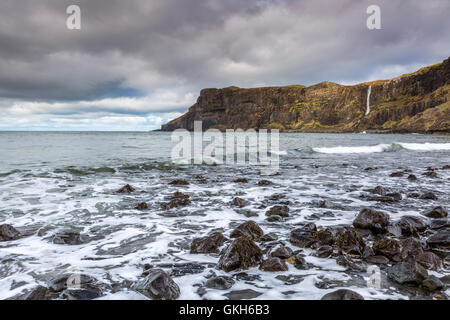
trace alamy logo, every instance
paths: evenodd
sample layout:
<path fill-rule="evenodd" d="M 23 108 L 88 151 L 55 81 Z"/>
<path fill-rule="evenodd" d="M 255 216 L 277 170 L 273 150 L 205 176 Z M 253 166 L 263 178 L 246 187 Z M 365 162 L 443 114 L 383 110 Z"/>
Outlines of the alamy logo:
<path fill-rule="evenodd" d="M 67 7 L 66 12 L 69 16 L 66 21 L 66 25 L 69 30 L 80 30 L 81 28 L 81 10 L 79 6 L 77 5 L 71 5 Z"/>
<path fill-rule="evenodd" d="M 366 24 L 368 29 L 370 30 L 381 29 L 381 10 L 379 6 L 377 5 L 371 5 L 367 8 L 366 13 L 370 15 L 367 19 Z"/>
<path fill-rule="evenodd" d="M 279 168 L 279 130 L 271 130 L 269 133 L 264 129 L 258 131 L 251 129 L 245 131 L 241 129 L 233 130 L 228 128 L 225 133 L 215 129 L 209 129 L 203 133 L 201 121 L 194 121 L 194 132 L 192 133 L 184 129 L 177 129 L 172 134 L 172 142 L 178 142 L 172 150 L 171 157 L 173 162 L 179 164 L 204 164 L 212 165 L 216 164 L 239 165 L 250 165 L 261 166 L 261 175 L 272 175 L 277 173 Z"/>

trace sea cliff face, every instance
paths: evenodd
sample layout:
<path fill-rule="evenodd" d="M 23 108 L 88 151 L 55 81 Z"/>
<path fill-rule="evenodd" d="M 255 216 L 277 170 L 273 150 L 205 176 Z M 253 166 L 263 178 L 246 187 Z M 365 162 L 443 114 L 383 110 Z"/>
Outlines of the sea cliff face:
<path fill-rule="evenodd" d="M 450 133 L 450 57 L 441 63 L 423 68 L 413 73 L 404 75 L 388 80 L 382 80 L 347 86 L 329 82 L 324 82 L 307 87 L 299 85 L 280 87 L 268 87 L 244 89 L 235 87 L 202 90 L 197 101 L 186 114 L 162 126 L 162 131 L 170 131 L 180 128 L 193 130 L 194 120 L 203 120 L 203 129 L 215 128 L 222 129 L 257 129 L 272 128 L 294 132 L 357 132 L 366 131 L 385 132 Z M 367 105 L 369 93 L 369 103 L 370 109 Z"/>

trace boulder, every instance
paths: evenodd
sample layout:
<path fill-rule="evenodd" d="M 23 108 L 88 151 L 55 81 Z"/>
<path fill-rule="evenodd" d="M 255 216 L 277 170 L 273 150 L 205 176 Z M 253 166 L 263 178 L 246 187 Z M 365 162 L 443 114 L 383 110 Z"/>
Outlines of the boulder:
<path fill-rule="evenodd" d="M 313 247 L 318 245 L 319 240 L 317 230 L 315 225 L 313 224 L 309 224 L 302 228 L 298 228 L 291 231 L 290 236 L 290 243 L 298 247 L 305 248 Z"/>
<path fill-rule="evenodd" d="M 293 254 L 293 251 L 288 247 L 281 245 L 280 245 L 274 249 L 270 252 L 270 256 L 273 257 L 277 257 L 282 259 L 286 259 L 290 258 Z"/>
<path fill-rule="evenodd" d="M 248 204 L 249 203 L 245 200 L 241 198 L 237 197 L 235 197 L 232 202 L 231 205 L 237 207 L 241 208 L 247 206 Z"/>
<path fill-rule="evenodd" d="M 333 245 L 335 240 L 334 234 L 330 230 L 326 229 L 321 229 L 317 231 L 317 236 L 321 245 Z"/>
<path fill-rule="evenodd" d="M 273 184 L 271 181 L 267 180 L 261 180 L 258 182 L 258 186 L 265 186 Z"/>
<path fill-rule="evenodd" d="M 401 256 L 402 260 L 404 260 L 411 256 L 415 257 L 420 254 L 423 253 L 423 249 L 421 244 L 419 240 L 411 237 L 406 239 L 402 242 L 402 247 Z"/>
<path fill-rule="evenodd" d="M 333 247 L 328 245 L 324 245 L 326 246 L 322 246 L 317 249 L 316 256 L 320 258 L 328 258 L 333 252 Z"/>
<path fill-rule="evenodd" d="M 7 224 L 3 224 L 1 225 L 0 226 L 0 242 L 3 241 L 7 241 L 16 240 L 20 238 L 21 236 L 20 232 L 11 225 Z"/>
<path fill-rule="evenodd" d="M 438 198 L 434 193 L 430 192 L 427 192 L 423 194 L 420 197 L 420 199 L 429 200 L 438 200 Z"/>
<path fill-rule="evenodd" d="M 287 271 L 288 267 L 284 261 L 277 257 L 269 257 L 269 258 L 263 261 L 260 265 L 259 269 L 263 271 L 276 272 L 283 271 Z"/>
<path fill-rule="evenodd" d="M 243 236 L 234 240 L 221 254 L 218 264 L 217 268 L 229 272 L 235 270 L 244 270 L 256 266 L 261 262 L 263 255 L 262 250 L 253 242 L 251 238 Z"/>
<path fill-rule="evenodd" d="M 272 207 L 266 212 L 266 216 L 270 216 L 277 215 L 283 217 L 288 217 L 289 215 L 289 207 L 285 205 L 277 205 Z"/>
<path fill-rule="evenodd" d="M 224 276 L 217 276 L 207 280 L 207 281 L 205 285 L 207 288 L 219 290 L 225 290 L 229 289 L 233 286 L 235 282 L 232 278 Z"/>
<path fill-rule="evenodd" d="M 387 191 L 384 187 L 380 186 L 379 186 L 375 187 L 375 188 L 371 190 L 371 193 L 383 196 L 386 195 Z"/>
<path fill-rule="evenodd" d="M 189 185 L 189 182 L 183 179 L 177 179 L 172 181 L 168 184 L 171 185 Z"/>
<path fill-rule="evenodd" d="M 356 230 L 351 228 L 344 228 L 340 230 L 336 238 L 335 245 L 339 250 L 341 252 L 354 255 L 361 255 L 364 251 L 365 246 L 365 242 Z"/>
<path fill-rule="evenodd" d="M 146 202 L 142 202 L 138 204 L 137 204 L 135 208 L 135 209 L 140 210 L 144 210 L 148 209 L 148 204 Z"/>
<path fill-rule="evenodd" d="M 248 179 L 246 178 L 239 178 L 237 179 L 236 179 L 232 182 L 237 183 L 248 183 Z"/>
<path fill-rule="evenodd" d="M 422 285 L 424 289 L 431 292 L 432 291 L 444 289 L 445 285 L 440 279 L 433 275 L 432 275 L 430 276 L 424 280 L 423 279 Z"/>
<path fill-rule="evenodd" d="M 135 187 L 134 189 L 131 185 L 127 184 L 121 188 L 115 192 L 118 193 L 131 193 L 135 191 Z"/>
<path fill-rule="evenodd" d="M 416 262 L 415 262 L 413 257 L 409 257 L 407 260 L 396 264 L 388 268 L 387 271 L 388 278 L 400 284 L 413 284 L 420 285 L 424 279 L 426 279 L 428 276 L 426 269 Z"/>
<path fill-rule="evenodd" d="M 161 300 L 173 300 L 177 299 L 180 295 L 180 288 L 167 273 L 160 269 L 155 269 L 150 272 L 145 278 L 136 282 L 131 288 L 136 291 L 152 299 Z"/>
<path fill-rule="evenodd" d="M 364 300 L 364 298 L 358 293 L 354 291 L 346 289 L 340 289 L 326 294 L 320 299 L 322 300 Z"/>
<path fill-rule="evenodd" d="M 356 218 L 353 222 L 353 224 L 356 228 L 367 229 L 371 230 L 378 233 L 385 232 L 387 227 L 389 224 L 389 216 L 387 213 L 370 209 L 368 208 L 363 208 L 360 212 Z"/>
<path fill-rule="evenodd" d="M 172 195 L 171 200 L 167 203 L 165 203 L 161 204 L 162 208 L 167 210 L 178 207 L 182 206 L 186 206 L 190 204 L 191 203 L 189 195 L 177 191 Z"/>
<path fill-rule="evenodd" d="M 194 239 L 191 245 L 190 252 L 194 254 L 216 253 L 226 240 L 225 236 L 219 232 L 215 232 L 210 235 L 205 237 L 203 237 Z"/>
<path fill-rule="evenodd" d="M 235 229 L 231 232 L 230 237 L 233 238 L 238 238 L 242 236 L 245 236 L 250 238 L 251 239 L 257 239 L 261 237 L 264 233 L 263 231 L 255 221 L 250 220 L 240 225 Z"/>
<path fill-rule="evenodd" d="M 429 270 L 439 271 L 442 267 L 443 266 L 442 261 L 437 255 L 432 252 L 422 252 L 415 257 L 415 261 L 421 265 L 425 268 Z"/>
<path fill-rule="evenodd" d="M 397 224 L 400 228 L 403 235 L 415 235 L 418 233 L 424 232 L 425 231 L 427 227 L 427 222 L 422 219 L 418 217 L 414 216 L 403 216 L 397 223 Z"/>
<path fill-rule="evenodd" d="M 385 239 L 380 240 L 373 243 L 372 248 L 375 254 L 384 256 L 392 260 L 394 260 L 398 261 L 402 258 L 400 258 L 401 250 L 401 246 L 400 242 L 394 239 L 389 238 L 385 238 Z"/>
<path fill-rule="evenodd" d="M 422 214 L 425 216 L 431 218 L 444 218 L 448 216 L 448 212 L 444 207 L 438 206 L 440 207 L 436 207 L 431 210 L 428 211 Z"/>
<path fill-rule="evenodd" d="M 437 248 L 449 248 L 450 246 L 450 230 L 441 230 L 436 233 L 428 238 L 426 242 L 430 247 Z"/>
<path fill-rule="evenodd" d="M 53 243 L 56 244 L 77 245 L 80 245 L 88 242 L 89 240 L 88 236 L 82 234 L 78 231 L 69 229 L 60 232 L 55 235 L 52 240 Z"/>

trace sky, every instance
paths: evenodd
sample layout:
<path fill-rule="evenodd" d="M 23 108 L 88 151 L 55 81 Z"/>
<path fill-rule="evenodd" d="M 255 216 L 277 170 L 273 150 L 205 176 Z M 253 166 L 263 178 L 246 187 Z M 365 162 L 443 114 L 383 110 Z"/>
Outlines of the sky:
<path fill-rule="evenodd" d="M 164 123 L 183 114 L 196 100 L 201 88 L 250 87 L 298 84 L 310 85 L 323 81 L 351 84 L 372 80 L 391 78 L 443 60 L 450 56 L 450 1 L 446 0 L 248 0 L 54 0 L 1 0 L 0 5 L 0 130 L 70 130 L 145 131 L 157 129 Z M 367 29 L 367 7 L 375 4 L 381 8 L 381 29 Z M 81 30 L 67 29 L 67 8 L 77 4 L 81 10 Z"/>

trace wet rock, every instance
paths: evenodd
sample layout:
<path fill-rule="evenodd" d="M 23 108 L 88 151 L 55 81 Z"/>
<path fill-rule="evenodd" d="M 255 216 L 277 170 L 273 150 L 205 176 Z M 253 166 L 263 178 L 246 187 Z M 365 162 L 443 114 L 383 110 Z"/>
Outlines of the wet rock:
<path fill-rule="evenodd" d="M 237 197 L 235 197 L 232 202 L 231 205 L 237 207 L 241 208 L 247 206 L 248 204 L 249 203 L 245 200 L 241 198 Z"/>
<path fill-rule="evenodd" d="M 171 271 L 170 272 L 170 276 L 173 277 L 178 277 L 187 275 L 192 274 L 196 274 L 204 272 L 205 266 L 202 265 L 197 263 L 184 263 L 182 264 L 177 264 L 173 266 Z M 149 270 L 145 271 L 145 275 L 148 275 Z"/>
<path fill-rule="evenodd" d="M 61 292 L 68 289 L 79 289 L 84 288 L 95 287 L 96 279 L 88 275 L 84 274 L 80 274 L 74 273 L 75 274 L 68 273 L 61 275 L 55 277 L 51 282 L 51 284 L 48 289 L 52 292 Z"/>
<path fill-rule="evenodd" d="M 325 294 L 321 299 L 322 300 L 364 300 L 364 299 L 361 295 L 354 291 L 346 289 L 339 289 L 339 290 Z"/>
<path fill-rule="evenodd" d="M 428 274 L 425 268 L 424 268 L 419 264 L 415 262 L 413 257 L 409 257 L 406 261 L 398 263 L 388 268 L 387 271 L 388 278 L 400 284 L 413 284 L 420 285 L 424 279 L 428 278 Z"/>
<path fill-rule="evenodd" d="M 237 179 L 236 179 L 232 182 L 237 183 L 248 183 L 248 179 L 246 178 L 239 178 Z"/>
<path fill-rule="evenodd" d="M 437 177 L 437 173 L 434 171 L 428 171 L 424 173 L 421 175 L 426 176 L 431 178 L 435 178 Z"/>
<path fill-rule="evenodd" d="M 265 186 L 273 184 L 273 182 L 268 180 L 261 180 L 258 182 L 258 186 Z"/>
<path fill-rule="evenodd" d="M 335 245 L 341 252 L 350 254 L 355 255 L 361 255 L 364 251 L 365 246 L 366 246 L 364 241 L 357 231 L 351 228 L 344 228 L 340 230 L 336 238 Z"/>
<path fill-rule="evenodd" d="M 327 229 L 321 229 L 317 231 L 317 237 L 321 245 L 333 245 L 335 240 L 334 234 L 329 230 Z"/>
<path fill-rule="evenodd" d="M 262 242 L 267 242 L 274 241 L 278 240 L 278 237 L 276 233 L 272 232 L 270 233 L 265 234 L 258 240 Z"/>
<path fill-rule="evenodd" d="M 50 293 L 49 289 L 43 286 L 39 285 L 30 292 L 26 294 L 22 297 L 20 297 L 20 300 L 47 300 L 52 299 L 52 294 Z M 57 298 L 55 297 L 57 296 L 53 297 L 53 298 Z"/>
<path fill-rule="evenodd" d="M 422 252 L 415 257 L 416 262 L 423 266 L 425 268 L 429 270 L 439 271 L 442 267 L 443 266 L 442 261 L 437 255 L 431 252 Z"/>
<path fill-rule="evenodd" d="M 417 181 L 417 177 L 413 174 L 410 174 L 407 179 L 411 181 Z"/>
<path fill-rule="evenodd" d="M 186 206 L 190 204 L 191 204 L 190 197 L 189 195 L 176 191 L 172 196 L 171 200 L 167 203 L 165 203 L 161 204 L 162 208 L 167 210 L 178 207 L 182 206 Z"/>
<path fill-rule="evenodd" d="M 200 175 L 196 175 L 195 178 L 197 181 L 197 183 L 202 184 L 207 184 L 208 182 L 206 178 Z"/>
<path fill-rule="evenodd" d="M 251 289 L 244 289 L 246 290 L 242 290 L 232 291 L 228 293 L 224 294 L 224 296 L 228 298 L 230 300 L 242 300 L 246 299 L 247 300 L 256 298 L 261 295 L 263 294 L 261 293 Z"/>
<path fill-rule="evenodd" d="M 318 205 L 319 208 L 332 209 L 343 209 L 340 206 L 335 204 L 328 200 L 321 200 Z"/>
<path fill-rule="evenodd" d="M 277 215 L 273 215 L 268 217 L 267 216 L 266 221 L 271 222 L 282 222 L 284 221 L 283 217 Z"/>
<path fill-rule="evenodd" d="M 290 236 L 290 243 L 298 247 L 305 248 L 309 248 L 315 246 L 317 246 L 319 240 L 317 230 L 315 225 L 313 224 L 309 224 L 302 228 L 295 229 L 291 231 Z"/>
<path fill-rule="evenodd" d="M 187 180 L 181 179 L 177 179 L 172 181 L 168 184 L 171 185 L 189 185 L 189 182 Z"/>
<path fill-rule="evenodd" d="M 388 203 L 397 202 L 401 200 L 401 195 L 399 198 L 397 194 L 396 195 L 395 197 L 391 196 L 381 196 L 367 197 L 366 201 L 374 201 Z"/>
<path fill-rule="evenodd" d="M 390 177 L 401 177 L 405 175 L 405 172 L 401 171 L 399 172 L 394 172 L 390 174 Z"/>
<path fill-rule="evenodd" d="M 226 240 L 225 236 L 219 232 L 215 232 L 210 235 L 205 237 L 203 237 L 194 239 L 191 245 L 190 252 L 194 254 L 217 253 L 219 249 L 224 243 Z"/>
<path fill-rule="evenodd" d="M 430 247 L 437 248 L 450 248 L 450 230 L 442 230 L 429 237 L 426 242 Z"/>
<path fill-rule="evenodd" d="M 424 289 L 431 292 L 432 291 L 444 289 L 445 285 L 440 279 L 433 275 L 432 275 L 430 276 L 424 280 L 423 279 L 422 285 Z"/>
<path fill-rule="evenodd" d="M 255 221 L 250 220 L 240 225 L 235 229 L 231 232 L 230 237 L 233 238 L 238 238 L 242 236 L 245 236 L 250 238 L 251 239 L 257 239 L 261 237 L 264 233 L 263 231 Z"/>
<path fill-rule="evenodd" d="M 136 282 L 131 288 L 131 289 L 136 291 L 150 298 L 158 300 L 174 300 L 178 298 L 180 294 L 180 288 L 167 273 L 160 269 L 157 269 L 150 271 L 148 275 L 143 279 Z"/>
<path fill-rule="evenodd" d="M 248 218 L 257 217 L 259 216 L 257 212 L 251 210 L 245 209 L 238 209 L 235 211 L 239 214 L 241 214 Z"/>
<path fill-rule="evenodd" d="M 266 212 L 266 216 L 271 216 L 275 215 L 283 217 L 288 217 L 289 215 L 289 207 L 284 205 L 277 205 L 272 207 Z"/>
<path fill-rule="evenodd" d="M 419 240 L 415 238 L 409 237 L 411 238 L 405 239 L 402 243 L 402 249 L 401 256 L 402 260 L 404 260 L 411 256 L 415 257 L 420 254 L 423 253 L 423 249 L 421 244 Z"/>
<path fill-rule="evenodd" d="M 403 216 L 397 223 L 397 224 L 400 228 L 403 235 L 414 235 L 425 231 L 427 227 L 427 222 L 422 219 L 418 217 L 414 216 Z"/>
<path fill-rule="evenodd" d="M 16 240 L 20 238 L 21 236 L 20 232 L 12 226 L 8 224 L 3 224 L 1 225 L 0 226 L 0 242 L 3 241 L 7 241 Z"/>
<path fill-rule="evenodd" d="M 284 194 L 274 194 L 270 196 L 269 199 L 269 200 L 273 201 L 277 201 L 286 197 Z"/>
<path fill-rule="evenodd" d="M 136 205 L 135 209 L 140 210 L 144 210 L 148 209 L 148 204 L 145 202 L 141 202 L 143 203 L 138 203 L 140 204 Z"/>
<path fill-rule="evenodd" d="M 98 298 L 102 296 L 102 292 L 100 288 L 91 286 L 91 287 L 80 289 L 68 289 L 61 294 L 61 298 L 68 300 L 90 300 Z"/>
<path fill-rule="evenodd" d="M 272 250 L 270 254 L 271 257 L 277 257 L 283 259 L 287 259 L 293 255 L 293 251 L 288 247 L 281 245 L 279 245 L 279 246 Z"/>
<path fill-rule="evenodd" d="M 269 257 L 269 258 L 263 261 L 260 265 L 259 269 L 263 271 L 276 272 L 283 271 L 287 271 L 288 267 L 284 261 L 277 257 Z"/>
<path fill-rule="evenodd" d="M 387 191 L 384 187 L 380 186 L 375 187 L 372 191 L 371 189 L 371 193 L 383 196 L 386 195 Z"/>
<path fill-rule="evenodd" d="M 428 211 L 422 214 L 425 216 L 431 218 L 444 218 L 448 216 L 448 212 L 444 207 L 440 206 L 438 207 L 436 207 L 431 210 Z"/>
<path fill-rule="evenodd" d="M 412 192 L 414 193 L 409 193 L 407 196 L 410 198 L 419 198 L 420 196 L 420 194 L 416 192 Z"/>
<path fill-rule="evenodd" d="M 231 288 L 234 284 L 235 283 L 233 279 L 229 277 L 223 276 L 219 276 L 211 278 L 207 281 L 205 285 L 207 288 L 219 290 L 226 290 Z"/>
<path fill-rule="evenodd" d="M 396 261 L 400 261 L 401 247 L 401 246 L 400 242 L 394 239 L 388 238 L 374 242 L 372 246 L 373 251 L 377 255 L 382 255 L 392 260 Z"/>
<path fill-rule="evenodd" d="M 344 254 L 338 257 L 337 256 L 336 263 L 339 265 L 345 267 L 349 270 L 355 271 L 362 272 L 366 271 L 366 269 L 362 264 L 354 262 L 350 257 Z"/>
<path fill-rule="evenodd" d="M 257 274 L 249 274 L 246 272 L 240 272 L 233 275 L 238 281 L 260 281 L 261 279 L 261 277 Z"/>
<path fill-rule="evenodd" d="M 127 184 L 121 188 L 120 189 L 116 191 L 116 193 L 120 193 L 124 194 L 127 193 L 131 193 L 135 191 L 135 187 L 134 189 L 131 185 Z"/>
<path fill-rule="evenodd" d="M 365 260 L 367 263 L 374 264 L 387 264 L 391 261 L 386 257 L 381 255 L 374 255 L 376 256 L 371 256 L 366 258 Z"/>
<path fill-rule="evenodd" d="M 229 272 L 235 270 L 243 269 L 244 270 L 258 265 L 261 261 L 263 256 L 263 251 L 248 237 L 241 237 L 234 240 L 221 254 L 218 264 L 217 268 Z"/>
<path fill-rule="evenodd" d="M 442 168 L 442 170 L 450 170 L 450 165 L 444 165 Z"/>
<path fill-rule="evenodd" d="M 420 199 L 429 200 L 438 200 L 438 198 L 435 194 L 431 192 L 429 192 L 422 194 L 420 197 Z"/>
<path fill-rule="evenodd" d="M 333 248 L 332 246 L 324 245 L 326 246 L 322 246 L 317 249 L 316 256 L 320 258 L 328 258 L 333 252 Z"/>
<path fill-rule="evenodd" d="M 89 241 L 89 238 L 86 236 L 77 231 L 73 230 L 65 230 L 55 235 L 52 240 L 54 244 L 78 245 L 84 244 L 85 243 Z"/>
<path fill-rule="evenodd" d="M 389 224 L 389 216 L 387 213 L 367 208 L 363 208 L 360 212 L 356 218 L 353 222 L 353 224 L 356 228 L 367 229 L 371 230 L 378 233 L 385 232 L 387 227 Z"/>
<path fill-rule="evenodd" d="M 299 254 L 296 254 L 294 258 L 294 267 L 298 269 L 302 270 L 306 268 L 307 268 L 308 264 L 307 264 L 305 259 L 303 255 Z"/>

